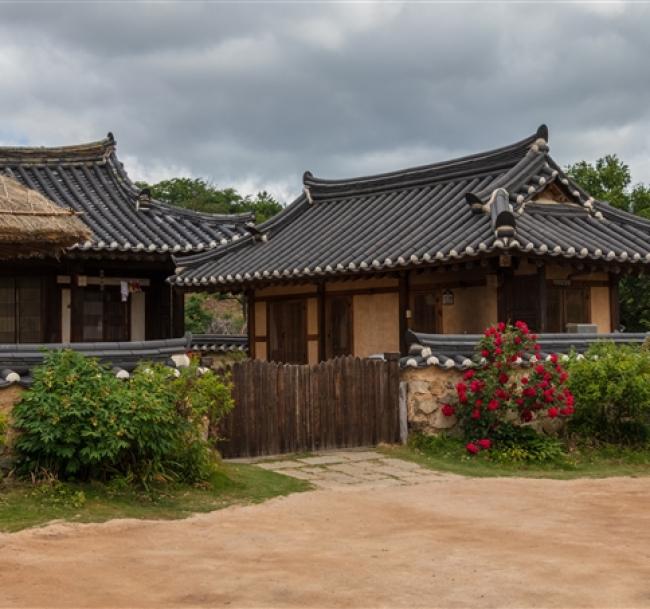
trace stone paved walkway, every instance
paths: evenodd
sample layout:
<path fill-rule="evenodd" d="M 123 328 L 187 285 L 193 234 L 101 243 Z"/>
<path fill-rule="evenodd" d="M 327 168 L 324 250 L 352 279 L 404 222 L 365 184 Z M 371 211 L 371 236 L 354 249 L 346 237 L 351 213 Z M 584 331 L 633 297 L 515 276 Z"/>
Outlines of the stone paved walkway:
<path fill-rule="evenodd" d="M 346 450 L 316 454 L 306 457 L 289 458 L 280 460 L 256 462 L 259 467 L 311 482 L 316 488 L 349 490 L 391 486 L 410 485 L 426 482 L 441 481 L 455 476 L 448 474 L 443 474 L 432 471 L 412 462 L 391 458 L 375 451 Z"/>

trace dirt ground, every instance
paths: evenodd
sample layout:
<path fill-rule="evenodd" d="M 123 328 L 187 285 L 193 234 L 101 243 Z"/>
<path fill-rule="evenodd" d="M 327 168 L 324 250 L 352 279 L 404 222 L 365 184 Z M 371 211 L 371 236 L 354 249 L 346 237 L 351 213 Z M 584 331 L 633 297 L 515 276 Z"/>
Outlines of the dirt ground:
<path fill-rule="evenodd" d="M 509 607 L 650 607 L 650 478 L 564 481 L 517 479 L 442 478 L 438 480 L 400 487 L 347 490 L 317 490 L 247 507 L 234 507 L 182 521 L 117 521 L 93 525 L 55 525 L 0 537 L 0 607 L 470 607 L 474 608 Z"/>

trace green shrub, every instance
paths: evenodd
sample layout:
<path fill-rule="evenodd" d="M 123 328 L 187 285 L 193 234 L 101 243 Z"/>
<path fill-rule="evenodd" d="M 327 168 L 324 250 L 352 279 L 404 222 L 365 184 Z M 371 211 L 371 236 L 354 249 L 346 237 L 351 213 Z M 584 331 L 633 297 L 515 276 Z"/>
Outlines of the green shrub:
<path fill-rule="evenodd" d="M 8 434 L 9 428 L 9 420 L 8 416 L 4 413 L 0 412 L 0 454 L 2 454 L 5 449 L 7 445 Z"/>
<path fill-rule="evenodd" d="M 20 473 L 31 473 L 45 470 L 63 478 L 106 480 L 118 476 L 129 476 L 146 485 L 152 481 L 174 480 L 193 481 L 205 479 L 212 471 L 215 457 L 204 432 L 206 427 L 214 427 L 219 418 L 232 407 L 229 387 L 215 374 L 199 375 L 194 365 L 182 370 L 177 378 L 172 369 L 159 365 L 139 365 L 129 381 L 120 381 L 106 368 L 96 361 L 71 351 L 47 353 L 44 364 L 35 371 L 33 386 L 13 409 L 14 424 L 18 434 L 14 445 Z"/>
<path fill-rule="evenodd" d="M 41 482 L 35 486 L 29 495 L 34 499 L 43 507 L 69 507 L 79 509 L 85 505 L 87 499 L 83 490 L 75 489 L 58 480 L 53 480 Z"/>
<path fill-rule="evenodd" d="M 536 431 L 532 427 L 507 424 L 501 426 L 494 435 L 495 448 L 490 457 L 497 461 L 509 463 L 515 462 L 540 463 L 558 462 L 566 456 L 562 442 L 556 438 L 547 436 Z"/>
<path fill-rule="evenodd" d="M 585 355 L 585 359 L 574 359 L 570 365 L 570 387 L 575 396 L 575 413 L 569 430 L 581 438 L 619 444 L 638 444 L 646 442 L 650 434 L 650 351 L 629 346 L 603 342 L 592 346 Z"/>

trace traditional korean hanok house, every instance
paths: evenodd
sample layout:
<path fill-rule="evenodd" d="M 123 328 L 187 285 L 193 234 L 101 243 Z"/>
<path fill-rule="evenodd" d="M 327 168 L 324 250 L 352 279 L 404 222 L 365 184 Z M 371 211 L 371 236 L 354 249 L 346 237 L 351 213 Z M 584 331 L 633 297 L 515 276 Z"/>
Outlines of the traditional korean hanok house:
<path fill-rule="evenodd" d="M 177 258 L 177 269 L 170 281 L 181 288 L 247 292 L 250 309 L 249 352 L 256 358 L 288 362 L 312 362 L 344 354 L 362 356 L 405 349 L 406 330 L 435 334 L 477 333 L 498 320 L 524 320 L 538 333 L 565 332 L 577 323 L 591 324 L 601 334 L 618 329 L 618 281 L 622 273 L 641 271 L 650 261 L 650 223 L 594 199 L 569 178 L 549 154 L 547 127 L 542 126 L 531 136 L 512 145 L 445 162 L 355 179 L 327 180 L 304 173 L 303 193 L 279 215 L 258 227 L 258 232 L 212 252 Z"/>
<path fill-rule="evenodd" d="M 0 147 L 0 174 L 15 179 L 63 208 L 74 210 L 90 233 L 56 257 L 48 249 L 46 236 L 40 257 L 13 260 L 0 265 L 0 343 L 35 343 L 135 341 L 183 336 L 183 295 L 172 291 L 166 279 L 173 271 L 172 254 L 208 251 L 249 235 L 247 224 L 252 221 L 252 215 L 213 215 L 175 208 L 151 199 L 148 192 L 140 190 L 132 183 L 116 155 L 115 139 L 110 133 L 105 139 L 93 143 L 53 148 Z"/>

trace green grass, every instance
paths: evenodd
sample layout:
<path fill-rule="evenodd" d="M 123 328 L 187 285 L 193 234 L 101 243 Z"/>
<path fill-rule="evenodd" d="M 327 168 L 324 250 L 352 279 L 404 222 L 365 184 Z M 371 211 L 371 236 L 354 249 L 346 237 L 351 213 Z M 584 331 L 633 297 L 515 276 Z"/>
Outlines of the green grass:
<path fill-rule="evenodd" d="M 491 457 L 489 451 L 485 451 L 476 456 L 468 455 L 462 442 L 456 439 L 440 437 L 428 439 L 424 442 L 417 439 L 406 446 L 387 446 L 380 448 L 381 452 L 390 456 L 415 462 L 430 469 L 473 477 L 519 477 L 569 479 L 588 477 L 594 478 L 618 476 L 650 476 L 650 449 L 639 449 L 615 447 L 584 448 L 567 451 L 561 458 L 545 463 L 502 462 Z"/>
<path fill-rule="evenodd" d="M 258 503 L 270 498 L 312 489 L 309 483 L 249 465 L 223 464 L 207 484 L 194 486 L 175 484 L 160 485 L 149 492 L 126 485 L 92 483 L 76 484 L 35 485 L 11 481 L 0 485 L 0 531 L 12 532 L 58 520 L 74 522 L 101 522 L 117 518 L 160 519 L 175 519 L 184 518 L 194 513 L 214 511 L 234 504 Z"/>

